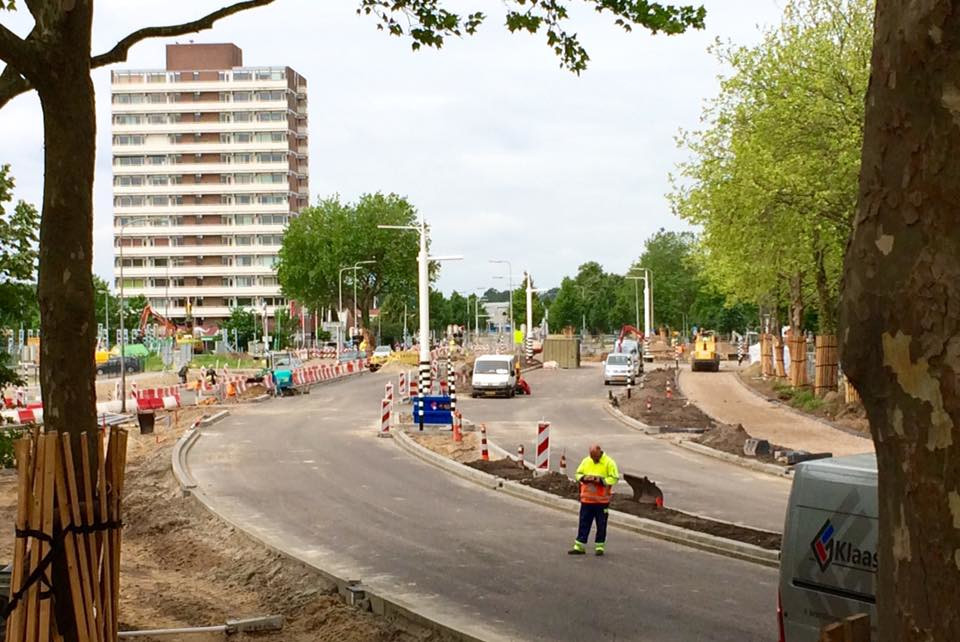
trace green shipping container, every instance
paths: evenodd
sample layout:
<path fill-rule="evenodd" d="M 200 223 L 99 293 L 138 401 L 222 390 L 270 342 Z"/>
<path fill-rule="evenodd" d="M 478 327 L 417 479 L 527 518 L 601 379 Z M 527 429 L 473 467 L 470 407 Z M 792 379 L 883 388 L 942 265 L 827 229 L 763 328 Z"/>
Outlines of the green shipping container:
<path fill-rule="evenodd" d="M 561 335 L 549 335 L 544 343 L 542 356 L 544 362 L 552 361 L 556 361 L 560 368 L 580 368 L 580 339 L 575 337 L 569 337 Z"/>

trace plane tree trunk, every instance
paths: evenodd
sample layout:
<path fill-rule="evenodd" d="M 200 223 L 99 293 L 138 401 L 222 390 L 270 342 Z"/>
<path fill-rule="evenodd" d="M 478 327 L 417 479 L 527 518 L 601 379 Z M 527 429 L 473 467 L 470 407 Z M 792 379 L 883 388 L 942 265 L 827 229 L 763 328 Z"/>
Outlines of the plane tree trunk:
<path fill-rule="evenodd" d="M 879 635 L 881 640 L 946 642 L 960 639 L 960 452 L 960 220 L 957 215 L 960 190 L 960 12 L 954 1 L 933 0 L 919 4 L 878 0 L 871 79 L 868 91 L 857 219 L 846 257 L 841 306 L 841 336 L 844 368 L 860 394 L 867 411 L 878 458 L 880 513 L 878 592 Z"/>

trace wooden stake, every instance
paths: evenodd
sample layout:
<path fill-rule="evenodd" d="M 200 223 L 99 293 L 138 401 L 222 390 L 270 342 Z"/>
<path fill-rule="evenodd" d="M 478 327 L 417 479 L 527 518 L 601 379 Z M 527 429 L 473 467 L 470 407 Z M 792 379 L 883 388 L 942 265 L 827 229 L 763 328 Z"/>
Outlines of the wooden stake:
<path fill-rule="evenodd" d="M 84 600 L 83 602 L 85 623 L 89 638 L 95 639 L 96 623 L 94 618 L 93 603 L 94 591 L 93 586 L 95 574 L 91 574 L 86 545 L 88 535 L 76 535 L 76 542 L 78 549 L 78 559 L 80 566 L 78 570 Z M 74 466 L 74 460 L 70 436 L 66 434 L 62 438 L 64 454 L 66 462 L 65 470 L 70 506 L 74 523 L 83 524 L 84 520 L 80 507 L 80 490 L 78 486 Z"/>
<path fill-rule="evenodd" d="M 119 522 L 121 518 L 122 495 L 124 486 L 124 473 L 125 469 L 127 440 L 128 434 L 126 430 L 117 429 L 116 433 L 118 438 L 114 461 L 114 520 Z M 118 627 L 120 568 L 121 544 L 121 529 L 117 527 L 108 531 L 113 539 L 112 553 L 113 573 L 113 617 L 111 635 L 115 637 Z M 113 450 L 113 443 L 110 448 Z"/>
<path fill-rule="evenodd" d="M 44 467 L 45 462 L 43 441 L 46 436 L 40 436 L 38 428 L 34 428 L 34 460 L 35 464 L 29 521 L 30 530 L 39 531 L 42 523 Z M 35 582 L 27 591 L 27 602 L 25 608 L 26 615 L 25 626 L 26 640 L 32 641 L 37 639 L 38 614 L 38 586 Z M 31 575 L 34 569 L 38 567 L 42 549 L 40 542 L 34 539 L 30 547 L 30 557 L 26 572 L 27 578 Z"/>
<path fill-rule="evenodd" d="M 69 534 L 64 538 L 68 575 L 78 641 L 85 642 L 89 640 L 87 620 L 84 607 L 87 603 L 84 591 L 89 590 L 89 586 L 84 586 L 81 579 L 82 575 L 81 570 L 78 566 L 77 546 L 83 554 L 82 542 L 76 534 Z M 59 512 L 61 528 L 65 529 L 70 525 L 79 523 L 71 518 L 70 506 L 76 504 L 76 500 L 67 495 L 66 468 L 73 465 L 72 459 L 70 455 L 70 435 L 65 433 L 62 437 L 63 445 L 63 456 L 56 455 L 56 477 L 55 481 L 57 502 Z M 85 557 L 79 561 L 81 567 L 85 565 Z"/>
<path fill-rule="evenodd" d="M 53 536 L 53 517 L 57 443 L 57 434 L 55 430 L 45 434 L 43 453 L 44 457 L 44 465 L 42 531 L 48 538 Z M 40 600 L 38 638 L 39 642 L 50 642 L 51 634 L 51 613 L 52 599 L 48 598 Z M 50 544 L 40 541 L 41 559 L 50 552 L 51 548 Z M 50 585 L 50 567 L 43 573 Z"/>
<path fill-rule="evenodd" d="M 18 477 L 18 499 L 16 521 L 16 528 L 21 531 L 26 529 L 30 502 L 30 491 L 32 478 L 31 441 L 27 438 L 21 438 L 16 441 L 14 445 Z M 17 537 L 15 541 L 14 562 L 11 578 L 11 593 L 19 590 L 24 578 L 24 564 L 26 553 L 27 539 L 22 537 Z M 22 642 L 22 627 L 24 610 L 22 606 L 18 606 L 11 615 L 6 627 L 6 642 Z"/>
<path fill-rule="evenodd" d="M 100 563 L 97 544 L 99 533 L 93 533 L 85 537 L 88 551 L 88 560 L 93 593 L 93 606 L 95 610 L 95 627 L 90 633 L 91 640 L 102 640 L 103 608 L 100 589 L 99 571 Z M 92 524 L 96 523 L 94 497 L 96 479 L 91 476 L 90 463 L 90 451 L 87 433 L 81 433 L 80 438 L 84 492 L 84 500 L 86 511 L 86 524 Z"/>
<path fill-rule="evenodd" d="M 101 576 L 101 594 L 104 608 L 102 621 L 103 625 L 103 642 L 111 642 L 115 639 L 110 629 L 113 619 L 112 580 L 113 576 L 111 564 L 110 541 L 109 531 L 104 531 L 99 537 L 100 542 Z M 100 433 L 98 441 L 98 476 L 100 519 L 104 522 L 109 521 L 109 514 L 107 497 L 108 493 L 108 483 L 106 474 L 104 433 Z"/>

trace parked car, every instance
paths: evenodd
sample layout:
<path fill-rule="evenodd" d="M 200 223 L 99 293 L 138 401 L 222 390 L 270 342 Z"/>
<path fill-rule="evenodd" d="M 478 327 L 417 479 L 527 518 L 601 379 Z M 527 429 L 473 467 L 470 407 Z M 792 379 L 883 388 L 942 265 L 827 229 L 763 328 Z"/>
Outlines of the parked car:
<path fill-rule="evenodd" d="M 96 366 L 96 373 L 98 376 L 103 375 L 112 375 L 119 376 L 121 372 L 121 362 L 119 356 L 111 356 L 110 358 Z M 135 373 L 142 372 L 143 368 L 140 360 L 136 357 L 126 356 L 124 367 L 127 373 Z"/>
<path fill-rule="evenodd" d="M 385 363 L 393 351 L 391 345 L 379 345 L 374 350 L 370 358 L 371 362 L 381 365 Z"/>
<path fill-rule="evenodd" d="M 878 504 L 876 455 L 870 453 L 806 462 L 797 464 L 788 504 L 781 550 L 778 614 L 781 642 L 814 642 L 821 639 L 820 632 L 823 627 L 850 616 L 864 613 L 869 614 L 874 638 L 877 634 L 876 589 L 878 566 Z"/>
<path fill-rule="evenodd" d="M 480 355 L 475 362 L 472 377 L 472 389 L 471 396 L 475 398 L 481 395 L 495 396 L 500 395 L 510 398 L 516 394 L 516 357 L 512 355 Z"/>
<path fill-rule="evenodd" d="M 605 386 L 613 383 L 628 383 L 631 378 L 635 380 L 643 371 L 642 362 L 635 353 L 629 353 L 620 352 L 616 353 L 610 353 L 605 360 L 603 368 L 603 378 Z"/>

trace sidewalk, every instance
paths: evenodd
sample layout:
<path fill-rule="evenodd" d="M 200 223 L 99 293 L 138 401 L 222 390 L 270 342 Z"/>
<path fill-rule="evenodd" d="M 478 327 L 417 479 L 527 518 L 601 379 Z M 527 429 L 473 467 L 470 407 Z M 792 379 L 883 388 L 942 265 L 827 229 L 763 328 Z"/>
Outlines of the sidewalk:
<path fill-rule="evenodd" d="M 727 424 L 741 424 L 750 435 L 785 447 L 813 452 L 830 452 L 838 456 L 874 451 L 873 444 L 869 438 L 855 436 L 832 428 L 814 419 L 805 417 L 801 413 L 789 411 L 759 397 L 746 389 L 737 381 L 735 372 L 722 370 L 718 373 L 692 372 L 683 369 L 680 376 L 680 386 L 682 393 L 702 410 L 716 420 Z"/>

